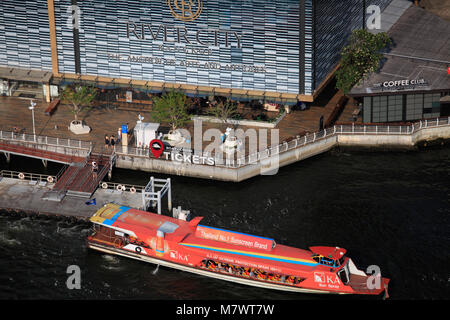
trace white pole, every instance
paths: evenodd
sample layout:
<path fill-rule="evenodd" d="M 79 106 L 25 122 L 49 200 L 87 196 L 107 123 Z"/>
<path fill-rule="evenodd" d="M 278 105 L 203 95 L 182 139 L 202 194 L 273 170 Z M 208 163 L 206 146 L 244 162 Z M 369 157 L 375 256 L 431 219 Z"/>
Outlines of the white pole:
<path fill-rule="evenodd" d="M 34 111 L 34 107 L 32 110 L 33 125 L 33 132 L 34 136 L 36 135 L 35 126 L 35 122 Z M 35 138 L 36 140 L 36 137 Z"/>
<path fill-rule="evenodd" d="M 168 193 L 168 209 L 171 214 L 172 212 L 172 204 L 171 187 L 171 179 L 169 178 L 167 179 Z"/>
<path fill-rule="evenodd" d="M 161 215 L 161 191 L 158 191 L 157 195 L 158 199 L 157 208 L 158 214 Z"/>
<path fill-rule="evenodd" d="M 36 142 L 36 137 L 35 126 L 34 109 L 36 105 L 37 104 L 32 101 L 34 100 L 30 100 L 30 106 L 29 108 L 32 112 L 33 131 L 34 138 L 34 142 Z"/>

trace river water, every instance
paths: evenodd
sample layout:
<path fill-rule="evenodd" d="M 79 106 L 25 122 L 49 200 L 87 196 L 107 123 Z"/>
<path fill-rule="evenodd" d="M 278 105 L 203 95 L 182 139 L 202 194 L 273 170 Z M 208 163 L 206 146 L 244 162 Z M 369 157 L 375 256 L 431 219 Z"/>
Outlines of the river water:
<path fill-rule="evenodd" d="M 391 299 L 447 299 L 450 293 L 450 146 L 443 146 L 413 151 L 372 153 L 367 151 L 336 150 L 281 169 L 276 176 L 258 177 L 239 184 L 217 182 L 172 176 L 172 193 L 174 205 L 189 209 L 197 216 L 204 216 L 203 224 L 274 238 L 279 243 L 304 248 L 314 245 L 339 246 L 348 249 L 348 255 L 363 269 L 370 265 L 379 265 L 383 276 L 391 278 L 390 291 Z M 153 265 L 86 249 L 85 240 L 90 231 L 88 223 L 74 222 L 64 219 L 17 216 L 0 214 L 0 299 L 142 299 L 276 299 L 281 300 L 328 299 L 332 296 L 287 293 L 243 286 L 161 267 L 155 275 Z M 61 165 L 51 164 L 45 170 L 40 161 L 16 157 L 8 165 L 2 155 L 0 162 L 0 169 L 6 169 L 40 173 L 55 174 Z M 112 172 L 114 181 L 144 185 L 152 174 L 116 169 Z M 78 265 L 81 270 L 81 289 L 69 290 L 66 285 L 67 269 L 71 265 Z M 344 299 L 362 299 L 352 296 Z"/>

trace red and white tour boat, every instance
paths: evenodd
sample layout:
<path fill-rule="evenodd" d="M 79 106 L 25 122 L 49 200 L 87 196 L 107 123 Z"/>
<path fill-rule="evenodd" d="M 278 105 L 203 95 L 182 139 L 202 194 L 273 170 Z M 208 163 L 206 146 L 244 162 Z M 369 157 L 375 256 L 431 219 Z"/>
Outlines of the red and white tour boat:
<path fill-rule="evenodd" d="M 179 219 L 138 210 L 114 204 L 107 204 L 96 212 L 90 219 L 94 226 L 94 233 L 87 238 L 88 247 L 106 253 L 123 256 L 210 277 L 258 287 L 288 291 L 314 293 L 357 294 L 377 295 L 383 292 L 387 293 L 389 279 L 380 277 L 374 280 L 375 275 L 369 275 L 358 269 L 350 258 L 346 257 L 346 250 L 338 247 L 310 247 L 308 251 L 278 244 L 273 239 L 220 229 L 199 224 L 203 217 L 196 217 L 189 221 L 183 218 Z"/>

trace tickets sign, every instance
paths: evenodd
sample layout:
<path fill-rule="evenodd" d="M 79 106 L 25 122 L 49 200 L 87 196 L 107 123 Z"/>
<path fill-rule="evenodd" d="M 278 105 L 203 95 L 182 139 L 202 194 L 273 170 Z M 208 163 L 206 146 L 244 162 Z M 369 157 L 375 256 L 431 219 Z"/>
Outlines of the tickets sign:
<path fill-rule="evenodd" d="M 209 240 L 213 240 L 227 243 L 235 245 L 239 245 L 254 249 L 258 249 L 267 251 L 271 251 L 274 244 L 274 240 L 272 239 L 250 235 L 242 233 L 216 228 L 198 225 L 195 235 L 200 238 Z"/>

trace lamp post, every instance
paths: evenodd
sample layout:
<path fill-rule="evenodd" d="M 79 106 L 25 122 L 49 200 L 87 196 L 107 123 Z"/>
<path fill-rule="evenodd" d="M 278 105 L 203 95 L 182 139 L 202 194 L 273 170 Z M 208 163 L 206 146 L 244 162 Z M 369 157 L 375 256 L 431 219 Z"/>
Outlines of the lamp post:
<path fill-rule="evenodd" d="M 34 140 L 36 143 L 36 137 L 35 126 L 34 109 L 36 105 L 36 103 L 32 100 L 30 100 L 30 105 L 29 109 L 32 111 L 32 115 L 33 129 Z"/>

